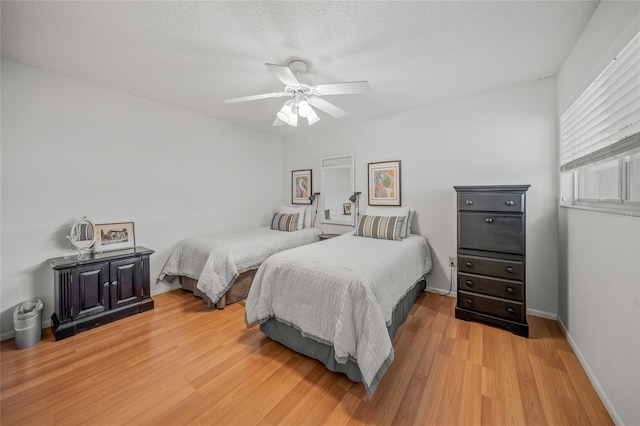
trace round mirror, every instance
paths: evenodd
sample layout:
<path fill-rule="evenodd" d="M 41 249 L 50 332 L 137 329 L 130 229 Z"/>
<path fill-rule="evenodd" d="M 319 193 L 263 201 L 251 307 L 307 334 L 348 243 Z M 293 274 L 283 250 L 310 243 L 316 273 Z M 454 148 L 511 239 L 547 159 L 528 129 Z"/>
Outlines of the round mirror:
<path fill-rule="evenodd" d="M 82 218 L 82 219 L 74 223 L 71 229 L 70 236 L 67 237 L 72 245 L 78 250 L 87 250 L 94 246 L 95 240 L 94 226 L 92 222 L 85 217 Z"/>

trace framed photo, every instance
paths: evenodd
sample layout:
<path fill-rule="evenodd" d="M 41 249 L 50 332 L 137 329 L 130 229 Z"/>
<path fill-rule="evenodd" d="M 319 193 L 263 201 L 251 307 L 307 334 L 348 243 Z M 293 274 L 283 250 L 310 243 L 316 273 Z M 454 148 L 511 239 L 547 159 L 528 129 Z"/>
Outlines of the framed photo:
<path fill-rule="evenodd" d="M 343 214 L 346 215 L 351 215 L 351 210 L 352 206 L 351 203 L 343 203 Z"/>
<path fill-rule="evenodd" d="M 312 172 L 311 168 L 306 170 L 296 170 L 292 171 L 292 204 L 311 204 L 309 197 L 312 193 Z"/>
<path fill-rule="evenodd" d="M 94 248 L 97 251 L 108 251 L 126 249 L 135 247 L 134 222 L 124 222 L 122 223 L 96 224 L 95 225 L 94 233 L 96 238 Z"/>
<path fill-rule="evenodd" d="M 385 162 L 368 163 L 368 205 L 395 206 L 401 206 L 401 161 L 387 161 Z"/>

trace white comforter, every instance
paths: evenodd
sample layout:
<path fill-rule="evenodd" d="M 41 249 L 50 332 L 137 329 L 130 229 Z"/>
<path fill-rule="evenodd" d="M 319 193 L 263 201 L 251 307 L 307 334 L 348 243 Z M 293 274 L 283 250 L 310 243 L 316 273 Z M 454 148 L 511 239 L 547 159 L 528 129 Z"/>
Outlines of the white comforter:
<path fill-rule="evenodd" d="M 260 227 L 224 233 L 190 238 L 180 241 L 165 263 L 158 278 L 162 280 L 167 276 L 185 276 L 198 280 L 197 288 L 202 291 L 215 303 L 231 286 L 239 274 L 258 267 L 266 258 L 280 251 L 316 242 L 321 231 L 316 228 L 306 228 L 301 230 L 290 232 L 272 230 L 268 227 Z"/>
<path fill-rule="evenodd" d="M 282 252 L 267 259 L 257 271 L 246 304 L 246 320 L 249 327 L 273 317 L 301 331 L 304 336 L 334 346 L 336 361 L 344 363 L 349 358 L 354 359 L 360 368 L 365 386 L 369 388 L 376 374 L 386 360 L 391 363 L 393 357 L 393 348 L 386 326 L 391 323 L 393 309 L 412 286 L 431 270 L 432 263 L 428 244 L 422 236 L 412 235 L 401 241 L 391 241 L 354 236 L 350 233 L 345 235 L 317 243 Z"/>

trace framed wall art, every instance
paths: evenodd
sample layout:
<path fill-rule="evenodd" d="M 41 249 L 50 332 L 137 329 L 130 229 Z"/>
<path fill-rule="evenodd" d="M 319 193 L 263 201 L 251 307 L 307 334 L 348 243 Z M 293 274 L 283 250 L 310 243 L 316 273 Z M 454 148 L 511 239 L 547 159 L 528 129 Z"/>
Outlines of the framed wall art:
<path fill-rule="evenodd" d="M 401 206 L 401 161 L 387 161 L 383 162 L 368 163 L 368 205 L 395 206 Z"/>
<path fill-rule="evenodd" d="M 95 243 L 94 247 L 95 251 L 100 252 L 126 249 L 135 247 L 135 241 L 134 222 L 122 222 L 120 223 L 95 224 Z"/>
<path fill-rule="evenodd" d="M 312 193 L 312 171 L 310 168 L 305 170 L 296 170 L 292 171 L 292 204 L 311 204 L 309 197 Z"/>

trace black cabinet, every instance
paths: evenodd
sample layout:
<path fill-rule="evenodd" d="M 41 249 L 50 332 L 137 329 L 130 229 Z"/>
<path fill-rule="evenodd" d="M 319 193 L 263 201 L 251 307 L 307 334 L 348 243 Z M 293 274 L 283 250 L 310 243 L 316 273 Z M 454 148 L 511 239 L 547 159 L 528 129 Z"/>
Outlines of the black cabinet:
<path fill-rule="evenodd" d="M 516 334 L 528 337 L 529 332 L 526 317 L 526 192 L 530 185 L 507 185 L 505 186 L 456 186 L 457 196 L 458 296 L 455 314 L 457 319 L 482 321 L 494 325 L 504 327 Z"/>
<path fill-rule="evenodd" d="M 55 304 L 52 319 L 52 327 L 56 340 L 68 337 L 80 332 L 141 312 L 153 309 L 154 303 L 150 296 L 150 284 L 149 257 L 154 251 L 143 247 L 89 255 L 86 259 L 80 260 L 75 256 L 49 259 L 48 263 L 54 271 L 54 286 Z"/>

